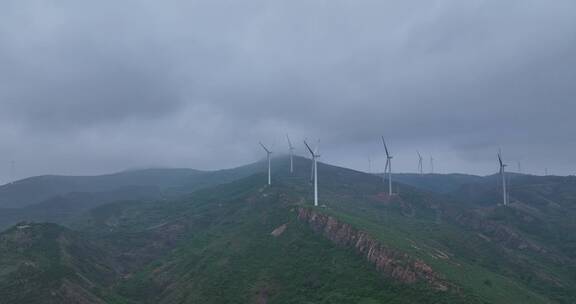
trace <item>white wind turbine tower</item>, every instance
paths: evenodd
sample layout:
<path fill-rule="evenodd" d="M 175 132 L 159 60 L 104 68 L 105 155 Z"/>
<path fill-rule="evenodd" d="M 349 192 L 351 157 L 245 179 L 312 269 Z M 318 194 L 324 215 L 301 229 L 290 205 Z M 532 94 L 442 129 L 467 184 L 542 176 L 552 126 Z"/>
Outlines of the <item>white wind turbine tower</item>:
<path fill-rule="evenodd" d="M 392 196 L 392 176 L 391 161 L 393 157 L 394 156 L 391 156 L 388 150 L 383 135 L 382 137 L 382 141 L 385 149 L 387 160 L 386 158 L 386 162 L 384 176 L 385 178 L 386 172 L 387 171 L 388 171 L 389 191 L 389 196 Z"/>
<path fill-rule="evenodd" d="M 430 165 L 431 171 L 430 171 L 433 175 L 434 171 L 434 159 L 431 155 L 430 160 Z"/>
<path fill-rule="evenodd" d="M 321 156 L 317 153 L 318 151 L 319 142 L 314 150 L 313 151 L 306 141 L 304 139 L 304 143 L 309 151 L 310 152 L 313 163 L 313 167 L 314 193 L 314 206 L 318 206 L 318 188 L 317 167 L 317 158 Z"/>
<path fill-rule="evenodd" d="M 370 156 L 368 156 L 368 173 L 371 174 L 372 174 L 372 160 Z"/>
<path fill-rule="evenodd" d="M 293 171 L 293 152 L 295 148 L 294 147 L 291 142 L 290 138 L 289 137 L 287 133 L 286 136 L 289 148 L 290 162 L 290 172 L 292 175 Z"/>
<path fill-rule="evenodd" d="M 268 185 L 271 185 L 271 157 L 272 151 L 270 150 L 266 147 L 260 142 L 260 144 L 264 150 L 265 150 L 267 154 L 268 168 Z"/>
<path fill-rule="evenodd" d="M 8 183 L 14 184 L 16 180 L 16 163 L 15 161 L 11 161 L 10 176 L 10 182 Z"/>
<path fill-rule="evenodd" d="M 499 163 L 500 167 L 500 172 L 502 179 L 503 200 L 503 205 L 506 206 L 507 206 L 508 202 L 507 190 L 506 185 L 506 181 L 505 168 L 507 165 L 503 163 L 502 157 L 501 155 L 501 151 L 499 151 L 498 154 Z"/>
<path fill-rule="evenodd" d="M 418 166 L 418 168 L 420 175 L 423 175 L 423 159 L 420 153 L 419 152 L 418 150 L 417 152 L 419 161 Z"/>

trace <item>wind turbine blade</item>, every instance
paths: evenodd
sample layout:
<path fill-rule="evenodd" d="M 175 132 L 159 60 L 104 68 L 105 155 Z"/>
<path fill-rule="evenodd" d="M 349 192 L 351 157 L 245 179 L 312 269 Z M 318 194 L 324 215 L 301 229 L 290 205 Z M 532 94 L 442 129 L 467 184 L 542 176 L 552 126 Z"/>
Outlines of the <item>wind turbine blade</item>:
<path fill-rule="evenodd" d="M 312 155 L 313 157 L 315 154 L 306 141 L 305 139 L 304 142 L 304 143 L 309 151 Z"/>
<path fill-rule="evenodd" d="M 270 150 L 268 150 L 261 142 L 259 143 L 262 147 L 267 153 L 271 153 Z"/>
<path fill-rule="evenodd" d="M 503 163 L 500 152 L 499 151 L 498 156 L 500 167 L 503 167 L 504 166 Z"/>
<path fill-rule="evenodd" d="M 290 149 L 293 149 L 293 146 L 289 137 L 287 133 L 286 136 L 288 143 Z"/>
<path fill-rule="evenodd" d="M 314 155 L 318 155 L 319 146 L 320 142 L 320 139 L 319 141 L 318 139 L 317 144 L 314 150 Z"/>
<path fill-rule="evenodd" d="M 382 138 L 381 136 L 382 140 L 385 150 L 387 157 L 390 157 L 389 152 L 387 148 L 387 146 L 385 142 L 383 135 Z"/>

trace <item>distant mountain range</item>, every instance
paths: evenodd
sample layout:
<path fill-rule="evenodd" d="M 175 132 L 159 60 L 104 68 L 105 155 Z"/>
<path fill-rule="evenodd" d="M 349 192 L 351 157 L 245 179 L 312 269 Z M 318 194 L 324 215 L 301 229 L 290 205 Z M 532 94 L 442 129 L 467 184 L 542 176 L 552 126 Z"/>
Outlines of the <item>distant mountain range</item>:
<path fill-rule="evenodd" d="M 64 176 L 50 175 L 33 177 L 0 186 L 0 229 L 24 220 L 31 221 L 45 221 L 62 223 L 87 210 L 100 205 L 118 201 L 170 199 L 206 187 L 228 182 L 248 176 L 264 168 L 262 164 L 257 164 L 231 169 L 215 171 L 202 171 L 190 169 L 151 169 L 127 171 L 114 174 L 95 176 Z"/>
<path fill-rule="evenodd" d="M 423 190 L 427 190 L 436 193 L 448 193 L 459 190 L 464 185 L 474 184 L 483 182 L 485 178 L 480 176 L 463 174 L 414 174 L 401 173 L 393 175 L 393 179 L 400 183 L 416 187 Z"/>
<path fill-rule="evenodd" d="M 542 177 L 515 175 L 510 178 L 510 207 L 501 207 L 497 176 L 394 174 L 395 195 L 389 197 L 381 177 L 323 163 L 319 163 L 320 208 L 311 205 L 310 160 L 296 157 L 294 175 L 288 172 L 288 158 L 274 158 L 273 186 L 266 186 L 266 163 L 257 163 L 233 169 L 211 172 L 182 169 L 141 170 L 96 177 L 67 177 L 47 176 L 28 179 L 0 188 L 0 219 L 9 227 L 0 234 L 0 303 L 420 303 L 576 303 L 576 235 L 568 233 L 576 228 L 576 177 Z"/>

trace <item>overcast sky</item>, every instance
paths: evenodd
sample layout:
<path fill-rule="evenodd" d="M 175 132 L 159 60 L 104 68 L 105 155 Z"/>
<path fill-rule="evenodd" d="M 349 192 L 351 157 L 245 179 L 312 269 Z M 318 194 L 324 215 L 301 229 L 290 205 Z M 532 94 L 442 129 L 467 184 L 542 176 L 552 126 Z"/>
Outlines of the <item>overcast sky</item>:
<path fill-rule="evenodd" d="M 385 163 L 379 136 L 384 135 L 394 156 L 394 170 L 408 172 L 417 170 L 417 149 L 425 156 L 425 170 L 429 170 L 429 157 L 433 155 L 437 172 L 496 173 L 498 147 L 513 170 L 521 160 L 524 172 L 542 174 L 546 167 L 554 174 L 576 174 L 576 1 L 572 0 L 246 0 L 100 0 L 1 0 L 0 9 L 0 182 L 8 179 L 11 159 L 16 161 L 16 177 L 44 174 L 97 174 L 133 168 L 158 167 L 225 168 L 244 164 L 265 157 L 257 141 L 273 145 L 276 152 L 286 152 L 285 133 L 289 133 L 303 155 L 302 138 L 321 139 L 321 160 L 366 171 L 370 155 L 375 170 L 382 170 Z"/>

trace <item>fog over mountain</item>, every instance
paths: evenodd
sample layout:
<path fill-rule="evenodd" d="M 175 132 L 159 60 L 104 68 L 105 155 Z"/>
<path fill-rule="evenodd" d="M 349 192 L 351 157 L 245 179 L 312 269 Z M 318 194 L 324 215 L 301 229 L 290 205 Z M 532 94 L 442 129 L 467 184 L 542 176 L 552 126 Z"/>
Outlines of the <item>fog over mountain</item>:
<path fill-rule="evenodd" d="M 44 174 L 94 174 L 143 167 L 185 167 L 215 169 L 240 165 L 263 157 L 258 140 L 274 146 L 274 151 L 286 152 L 285 133 L 289 133 L 303 155 L 302 138 L 321 139 L 321 160 L 366 171 L 368 155 L 374 160 L 374 168 L 384 168 L 384 158 L 379 136 L 385 135 L 394 156 L 394 170 L 417 171 L 417 149 L 427 158 L 433 154 L 437 171 L 489 174 L 497 171 L 496 152 L 500 146 L 512 170 L 520 160 L 524 172 L 542 174 L 547 167 L 551 174 L 574 174 L 576 167 L 573 157 L 576 147 L 575 119 L 576 107 L 576 1 L 568 0 L 457 1 L 447 0 L 370 1 L 366 0 L 310 1 L 229 0 L 163 1 L 3 0 L 0 4 L 0 180 L 8 179 L 9 161 L 16 160 L 16 177 Z"/>

